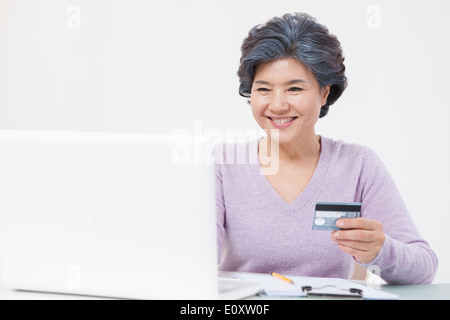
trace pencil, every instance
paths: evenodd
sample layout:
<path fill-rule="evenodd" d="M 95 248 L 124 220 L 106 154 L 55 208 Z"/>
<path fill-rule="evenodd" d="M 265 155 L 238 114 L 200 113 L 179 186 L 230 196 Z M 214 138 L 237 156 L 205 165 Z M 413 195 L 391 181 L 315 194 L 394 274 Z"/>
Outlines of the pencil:
<path fill-rule="evenodd" d="M 293 285 L 295 285 L 294 281 L 279 274 L 274 272 L 271 272 L 271 276 L 272 276 L 278 279 L 289 283 Z"/>

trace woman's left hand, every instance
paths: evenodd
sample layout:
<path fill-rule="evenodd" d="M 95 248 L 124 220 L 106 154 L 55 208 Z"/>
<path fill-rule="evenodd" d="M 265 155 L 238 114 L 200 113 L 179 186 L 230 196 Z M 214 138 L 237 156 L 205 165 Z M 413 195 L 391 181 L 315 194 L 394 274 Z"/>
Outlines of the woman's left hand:
<path fill-rule="evenodd" d="M 352 219 L 341 219 L 336 222 L 336 225 L 343 230 L 341 230 L 332 232 L 332 238 L 338 245 L 341 250 L 353 256 L 356 261 L 362 264 L 368 263 L 374 260 L 378 254 L 385 240 L 385 235 L 383 229 L 383 225 L 379 222 L 375 220 L 363 218 L 354 218 Z"/>

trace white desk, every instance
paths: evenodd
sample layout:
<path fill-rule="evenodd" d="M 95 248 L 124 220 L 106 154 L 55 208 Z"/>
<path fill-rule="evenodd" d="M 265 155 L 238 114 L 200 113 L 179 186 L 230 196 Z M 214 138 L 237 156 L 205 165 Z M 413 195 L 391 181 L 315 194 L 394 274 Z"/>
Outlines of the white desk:
<path fill-rule="evenodd" d="M 400 300 L 450 300 L 450 284 L 429 284 L 425 285 L 382 285 L 381 290 L 399 295 Z M 43 293 L 8 290 L 0 286 L 0 300 L 104 300 L 108 298 L 86 296 L 62 294 Z M 256 299 L 265 299 L 261 297 L 253 297 Z M 273 300 L 274 296 L 267 299 Z"/>

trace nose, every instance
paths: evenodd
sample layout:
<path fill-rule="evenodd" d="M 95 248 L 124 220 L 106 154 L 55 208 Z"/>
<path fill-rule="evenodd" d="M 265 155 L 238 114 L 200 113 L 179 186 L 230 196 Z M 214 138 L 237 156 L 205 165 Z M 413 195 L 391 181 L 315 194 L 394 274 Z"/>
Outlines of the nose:
<path fill-rule="evenodd" d="M 269 109 L 275 113 L 279 113 L 283 111 L 289 110 L 289 106 L 285 92 L 281 90 L 274 90 L 271 95 L 269 105 Z"/>

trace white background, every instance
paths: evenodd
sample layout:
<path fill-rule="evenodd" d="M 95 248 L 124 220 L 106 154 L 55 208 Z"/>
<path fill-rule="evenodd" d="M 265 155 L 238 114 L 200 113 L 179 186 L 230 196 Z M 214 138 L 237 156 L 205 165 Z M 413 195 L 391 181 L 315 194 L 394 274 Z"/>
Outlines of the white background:
<path fill-rule="evenodd" d="M 302 11 L 311 14 L 338 36 L 345 52 L 349 86 L 339 101 L 330 108 L 330 114 L 317 123 L 317 132 L 331 138 L 368 145 L 378 153 L 392 174 L 422 236 L 428 240 L 439 257 L 440 267 L 434 282 L 450 282 L 450 242 L 447 236 L 450 223 L 450 211 L 448 203 L 450 171 L 449 130 L 446 123 L 449 116 L 450 26 L 448 0 L 407 1 L 355 0 L 216 0 L 141 1 L 133 0 L 0 0 L 0 129 L 19 129 L 170 133 L 180 128 L 194 132 L 195 123 L 201 124 L 201 130 L 248 130 L 257 128 L 245 99 L 239 96 L 237 72 L 241 43 L 250 28 L 271 18 L 285 13 Z"/>

